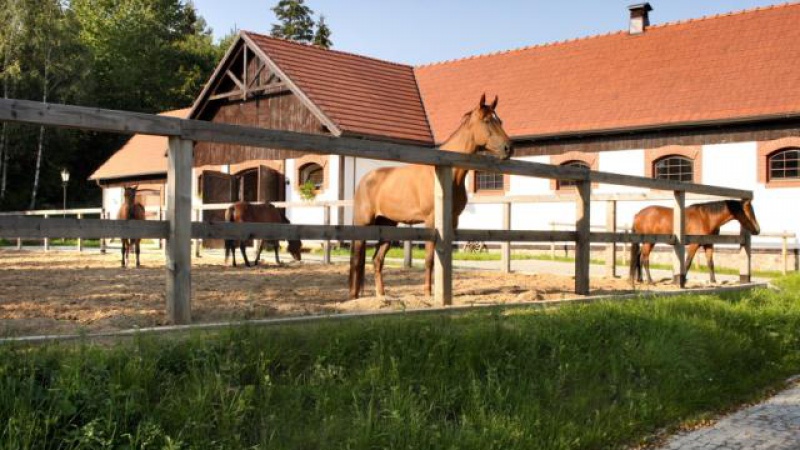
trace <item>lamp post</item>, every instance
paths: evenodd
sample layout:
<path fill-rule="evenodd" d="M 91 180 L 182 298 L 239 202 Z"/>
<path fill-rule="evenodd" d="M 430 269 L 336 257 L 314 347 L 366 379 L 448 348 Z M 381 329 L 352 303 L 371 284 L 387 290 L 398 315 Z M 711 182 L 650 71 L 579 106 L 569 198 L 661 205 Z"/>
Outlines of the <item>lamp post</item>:
<path fill-rule="evenodd" d="M 69 171 L 65 167 L 61 172 L 62 185 L 63 189 L 63 216 L 66 217 L 66 206 L 67 190 L 67 186 L 69 181 L 70 175 Z"/>

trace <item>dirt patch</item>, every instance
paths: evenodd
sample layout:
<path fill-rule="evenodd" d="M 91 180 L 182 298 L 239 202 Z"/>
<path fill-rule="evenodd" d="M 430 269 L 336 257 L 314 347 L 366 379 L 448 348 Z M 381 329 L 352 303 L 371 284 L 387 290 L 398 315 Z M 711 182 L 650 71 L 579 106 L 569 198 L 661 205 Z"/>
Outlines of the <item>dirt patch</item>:
<path fill-rule="evenodd" d="M 165 312 L 165 272 L 163 255 L 155 251 L 142 254 L 142 269 L 119 268 L 119 257 L 116 252 L 108 254 L 51 251 L 50 253 L 2 250 L 0 254 L 0 335 L 28 335 L 107 331 L 168 324 Z M 324 265 L 314 262 L 263 265 L 257 268 L 225 268 L 221 255 L 209 253 L 196 260 L 193 269 L 193 322 L 209 322 L 373 310 L 398 310 L 432 307 L 432 299 L 422 296 L 423 270 L 386 267 L 385 272 L 387 297 L 375 298 L 372 271 L 368 266 L 364 298 L 347 301 L 348 268 L 345 264 Z M 577 297 L 572 293 L 574 282 L 572 277 L 554 275 L 506 274 L 469 270 L 454 272 L 454 305 L 499 304 L 513 302 L 539 302 Z M 634 292 L 625 279 L 592 278 L 592 295 Z M 663 280 L 651 289 L 672 290 L 673 286 Z"/>

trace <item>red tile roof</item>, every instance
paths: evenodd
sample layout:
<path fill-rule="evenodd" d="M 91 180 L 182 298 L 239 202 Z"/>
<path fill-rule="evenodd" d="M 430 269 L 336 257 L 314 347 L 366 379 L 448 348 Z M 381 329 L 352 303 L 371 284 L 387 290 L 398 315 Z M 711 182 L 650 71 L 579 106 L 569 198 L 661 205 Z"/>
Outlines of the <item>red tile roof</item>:
<path fill-rule="evenodd" d="M 136 134 L 119 150 L 115 153 L 99 168 L 90 176 L 89 180 L 105 180 L 144 175 L 167 175 L 167 165 L 166 152 L 168 148 L 168 137 Z M 188 118 L 190 109 L 181 109 L 158 114 L 165 116 L 183 118 Z"/>
<path fill-rule="evenodd" d="M 754 116 L 800 113 L 800 2 L 650 27 L 640 36 L 621 32 L 417 67 L 415 73 L 436 141 L 446 139 L 465 110 L 469 109 L 481 93 L 501 96 L 498 111 L 509 134 L 514 137 L 576 133 L 602 130 L 657 126 L 693 122 L 734 120 Z"/>
<path fill-rule="evenodd" d="M 274 38 L 250 32 L 242 32 L 255 43 L 344 134 L 389 138 L 431 144 L 432 137 L 415 79 L 413 67 L 333 50 L 326 50 L 316 47 Z"/>

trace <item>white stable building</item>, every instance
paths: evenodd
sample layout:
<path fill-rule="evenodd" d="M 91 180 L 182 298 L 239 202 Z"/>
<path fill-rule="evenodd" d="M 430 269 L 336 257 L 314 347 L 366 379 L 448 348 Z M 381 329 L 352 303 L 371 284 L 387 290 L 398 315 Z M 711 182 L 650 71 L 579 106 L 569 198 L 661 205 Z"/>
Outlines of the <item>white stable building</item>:
<path fill-rule="evenodd" d="M 414 67 L 333 50 L 326 50 L 241 31 L 191 109 L 168 113 L 194 119 L 336 136 L 356 137 L 433 147 L 444 141 L 483 94 L 500 97 L 498 112 L 515 144 L 515 158 L 558 165 L 581 165 L 595 170 L 754 190 L 754 204 L 763 231 L 800 233 L 800 80 L 800 2 L 673 23 L 650 25 L 650 4 L 631 6 L 629 30 Z M 196 203 L 223 203 L 242 199 L 252 201 L 301 201 L 301 185 L 310 180 L 315 186 L 316 200 L 350 200 L 360 177 L 386 162 L 337 156 L 302 155 L 281 150 L 200 143 L 195 147 Z M 166 139 L 135 137 L 91 176 L 104 188 L 104 207 L 115 212 L 123 186 L 139 183 L 146 205 L 163 204 Z M 473 172 L 466 181 L 471 198 L 487 201 L 505 196 L 564 195 L 574 187 L 544 179 Z M 552 222 L 572 222 L 575 212 L 572 202 L 512 205 L 512 229 L 550 229 Z M 460 228 L 501 228 L 501 205 L 470 203 L 460 221 Z M 320 208 L 290 208 L 287 213 L 293 223 L 323 223 Z M 618 203 L 618 224 L 629 224 L 635 212 L 654 201 L 627 201 Z M 601 185 L 593 186 L 596 194 L 645 193 L 649 190 Z M 605 225 L 604 203 L 593 201 L 592 223 Z M 346 207 L 341 216 L 334 210 L 332 223 L 350 224 L 350 210 Z M 754 238 L 755 246 L 778 242 L 767 238 Z M 210 213 L 205 220 L 220 219 Z"/>

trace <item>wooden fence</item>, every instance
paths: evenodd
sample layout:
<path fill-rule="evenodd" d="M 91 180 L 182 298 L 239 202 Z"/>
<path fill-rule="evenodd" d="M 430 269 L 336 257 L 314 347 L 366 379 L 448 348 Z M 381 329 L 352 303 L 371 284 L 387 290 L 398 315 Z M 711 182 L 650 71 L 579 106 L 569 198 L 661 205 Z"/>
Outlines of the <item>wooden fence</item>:
<path fill-rule="evenodd" d="M 131 221 L 60 218 L 0 217 L 0 237 L 43 238 L 53 236 L 72 238 L 102 238 L 109 237 L 166 239 L 166 293 L 168 318 L 175 323 L 189 323 L 191 319 L 191 239 L 233 239 L 408 240 L 435 241 L 434 300 L 438 305 L 450 305 L 452 300 L 452 245 L 454 240 L 481 241 L 506 243 L 514 241 L 536 242 L 575 241 L 575 291 L 579 294 L 589 294 L 590 242 L 668 242 L 674 245 L 674 272 L 679 283 L 683 284 L 686 243 L 734 243 L 743 245 L 744 251 L 740 276 L 742 281 L 750 281 L 750 235 L 744 230 L 740 236 L 687 236 L 685 232 L 685 202 L 687 193 L 738 199 L 752 199 L 752 192 L 743 190 L 669 181 L 515 160 L 502 160 L 482 155 L 467 155 L 421 147 L 351 138 L 325 136 L 213 123 L 154 115 L 16 100 L 0 100 L 0 121 L 14 122 L 112 133 L 157 135 L 169 137 L 167 199 L 168 208 L 165 221 Z M 330 154 L 435 166 L 435 228 L 358 227 L 354 226 L 214 223 L 192 222 L 192 201 L 191 182 L 194 144 L 201 141 L 280 149 L 319 154 Z M 452 230 L 452 181 L 453 167 L 533 177 L 575 181 L 576 231 L 480 230 Z M 592 182 L 672 191 L 672 201 L 677 212 L 674 216 L 674 235 L 625 234 L 612 231 L 590 232 L 590 209 Z"/>

